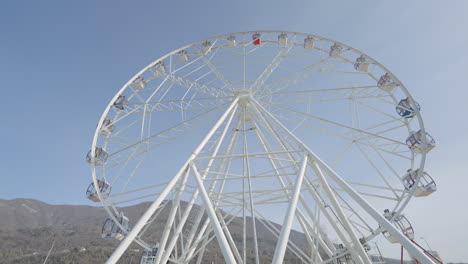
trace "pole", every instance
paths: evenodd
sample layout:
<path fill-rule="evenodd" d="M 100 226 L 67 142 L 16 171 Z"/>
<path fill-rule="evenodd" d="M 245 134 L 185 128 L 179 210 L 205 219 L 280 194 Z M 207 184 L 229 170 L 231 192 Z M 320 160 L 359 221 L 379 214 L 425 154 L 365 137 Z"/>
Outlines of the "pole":
<path fill-rule="evenodd" d="M 356 191 L 343 179 L 314 153 L 269 112 L 253 98 L 250 100 L 255 103 L 266 115 L 283 129 L 286 133 L 309 153 L 311 159 L 317 162 L 337 184 L 369 214 L 373 218 L 386 230 L 393 236 L 409 251 L 411 255 L 421 260 L 423 264 L 435 264 L 424 252 L 417 247 L 402 233 L 379 212 L 374 208 Z"/>
<path fill-rule="evenodd" d="M 272 264 L 278 264 L 283 263 L 285 252 L 289 239 L 291 228 L 296 210 L 300 192 L 307 164 L 307 156 L 305 155 L 301 162 L 301 166 L 297 177 L 294 192 L 292 195 L 283 224 L 279 238 L 276 247 Z"/>
<path fill-rule="evenodd" d="M 193 159 L 197 157 L 198 154 L 203 148 L 219 127 L 224 121 L 228 115 L 238 103 L 238 98 L 235 98 L 231 104 L 213 127 L 195 150 L 189 157 L 183 166 L 179 170 L 172 180 L 168 184 L 157 199 L 152 203 L 128 234 L 125 237 L 113 253 L 106 262 L 106 264 L 115 264 L 120 258 L 128 247 L 134 240 L 138 234 L 157 209 L 158 209 L 161 203 L 169 193 L 176 184 L 182 174 Z"/>
<path fill-rule="evenodd" d="M 205 209 L 207 213 L 217 238 L 220 247 L 226 262 L 226 263 L 231 264 L 236 264 L 236 260 L 234 258 L 233 254 L 217 217 L 208 194 L 203 184 L 201 177 L 196 168 L 195 164 L 192 163 L 191 167 L 193 172 L 194 172 L 198 187 L 203 201 L 205 206 Z"/>

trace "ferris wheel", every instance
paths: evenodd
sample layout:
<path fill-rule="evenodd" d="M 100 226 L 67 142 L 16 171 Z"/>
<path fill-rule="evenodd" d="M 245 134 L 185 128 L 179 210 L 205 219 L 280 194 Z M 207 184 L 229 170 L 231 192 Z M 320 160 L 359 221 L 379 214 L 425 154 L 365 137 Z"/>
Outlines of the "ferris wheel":
<path fill-rule="evenodd" d="M 413 229 L 401 212 L 413 197 L 424 197 L 436 191 L 435 181 L 424 171 L 425 155 L 435 146 L 435 142 L 425 129 L 418 104 L 405 87 L 389 70 L 367 55 L 345 44 L 315 35 L 281 31 L 256 31 L 235 33 L 211 38 L 182 47 L 156 60 L 133 76 L 112 99 L 100 118 L 87 159 L 91 166 L 93 180 L 86 193 L 90 200 L 101 203 L 109 215 L 103 226 L 102 236 L 123 240 L 107 263 L 115 263 L 133 241 L 145 249 L 140 263 L 207 263 L 218 257 L 227 263 L 282 263 L 288 259 L 303 263 L 371 263 L 370 242 L 382 235 L 391 243 L 400 243 L 415 257 L 424 263 L 433 263 L 412 241 Z M 126 212 L 125 207 L 144 202 L 146 207 L 143 213 Z M 218 250 L 223 256 L 213 256 Z"/>

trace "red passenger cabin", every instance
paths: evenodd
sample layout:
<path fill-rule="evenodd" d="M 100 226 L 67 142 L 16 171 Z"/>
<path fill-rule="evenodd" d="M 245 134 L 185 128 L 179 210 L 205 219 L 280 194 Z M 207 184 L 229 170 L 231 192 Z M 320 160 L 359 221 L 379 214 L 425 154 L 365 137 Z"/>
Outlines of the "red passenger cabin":
<path fill-rule="evenodd" d="M 255 35 L 254 33 L 252 37 L 253 41 L 253 44 L 256 45 L 260 45 L 261 43 L 261 35 L 259 33 L 255 33 Z"/>

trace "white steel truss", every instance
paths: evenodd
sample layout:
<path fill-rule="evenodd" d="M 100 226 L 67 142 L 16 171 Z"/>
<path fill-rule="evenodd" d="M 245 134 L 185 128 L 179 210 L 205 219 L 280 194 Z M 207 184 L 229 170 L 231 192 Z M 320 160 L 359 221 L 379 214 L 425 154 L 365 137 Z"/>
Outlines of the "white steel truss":
<path fill-rule="evenodd" d="M 289 240 L 294 218 L 300 224 L 308 237 L 307 242 L 312 250 L 317 250 L 319 245 L 326 249 L 329 259 L 338 256 L 339 251 L 323 240 L 327 237 L 317 237 L 322 231 L 312 237 L 309 232 L 321 227 L 313 224 L 316 220 L 311 213 L 312 209 L 307 207 L 307 201 L 300 197 L 309 194 L 318 202 L 324 202 L 320 196 L 326 196 L 331 204 L 322 204 L 321 209 L 324 214 L 328 214 L 328 220 L 334 225 L 337 232 L 356 263 L 372 263 L 358 238 L 357 232 L 348 219 L 328 180 L 336 182 L 339 186 L 382 226 L 400 241 L 411 254 L 427 263 L 432 263 L 430 259 L 405 236 L 369 204 L 344 180 L 298 139 L 258 102 L 247 94 L 235 98 L 222 116 L 174 177 L 122 241 L 107 263 L 115 263 L 153 215 L 172 191 L 177 195 L 171 200 L 172 205 L 159 246 L 156 263 L 166 263 L 171 257 L 171 253 L 177 241 L 183 239 L 182 230 L 188 216 L 193 208 L 194 201 L 199 194 L 202 201 L 202 211 L 209 217 L 205 219 L 204 231 L 199 233 L 205 236 L 213 232 L 226 263 L 245 263 L 246 256 L 245 249 L 240 253 L 233 240 L 231 231 L 225 219 L 226 212 L 220 210 L 220 202 L 225 201 L 227 192 L 223 193 L 222 188 L 217 192 L 205 187 L 211 164 L 218 158 L 229 164 L 235 159 L 248 159 L 250 154 L 217 156 L 220 148 L 235 115 L 239 116 L 237 127 L 246 127 L 245 115 L 254 113 L 254 117 L 249 120 L 250 123 L 276 123 L 296 144 L 300 151 L 268 151 L 269 146 L 261 142 L 266 150 L 262 155 L 269 156 L 272 164 L 276 163 L 272 156 L 299 154 L 289 160 L 298 169 L 295 179 L 287 185 L 283 184 L 286 194 L 276 193 L 276 199 L 283 197 L 288 206 L 284 218 L 280 232 L 276 234 L 277 240 L 272 263 L 283 263 L 287 249 L 306 262 L 322 262 L 320 254 L 312 253 L 318 256 L 315 261 L 299 246 Z M 232 204 L 238 207 L 251 210 L 251 216 L 255 219 L 255 207 L 268 203 L 257 198 L 270 196 L 271 191 L 253 191 L 251 182 L 250 187 L 230 194 L 234 198 Z M 204 158 L 210 162 L 204 170 L 198 170 L 196 163 L 200 153 L 214 134 L 224 123 L 224 128 L 212 156 Z M 178 224 L 176 222 L 176 216 L 188 177 L 193 177 L 197 185 L 190 202 Z M 245 173 L 231 178 L 225 173 L 223 179 L 211 179 L 212 184 L 219 181 L 224 182 L 241 179 L 247 182 L 251 177 L 247 170 Z M 192 254 L 173 256 L 175 262 L 186 263 Z M 281 181 L 287 176 L 279 171 L 274 175 L 269 175 L 270 179 L 277 177 Z M 258 244 L 254 242 L 255 262 L 260 263 L 258 252 Z M 271 228 L 276 228 L 266 219 L 257 213 L 261 221 Z M 185 252 L 192 252 L 189 239 L 186 243 Z M 301 201 L 304 209 L 310 213 L 303 214 L 298 206 Z M 314 176 L 318 177 L 320 184 L 312 184 Z M 232 133 L 233 141 L 238 140 L 236 133 Z M 244 239 L 246 225 L 244 216 Z M 285 142 L 280 142 L 282 146 L 287 147 Z M 253 227 L 254 237 L 257 231 Z M 192 231 L 199 227 L 193 226 Z M 259 134 L 259 139 L 265 138 Z M 196 242 L 194 248 L 200 245 Z M 298 161 L 295 157 L 302 157 Z M 307 167 L 312 170 L 306 172 Z M 171 241 L 166 248 L 167 241 Z M 247 141 L 243 141 L 244 147 Z M 196 241 L 202 241 L 201 237 Z M 206 247 L 206 242 L 202 247 Z"/>
<path fill-rule="evenodd" d="M 188 45 L 168 54 L 143 69 L 120 90 L 109 104 L 98 125 L 88 160 L 92 164 L 93 186 L 104 182 L 112 189 L 105 193 L 96 187 L 96 194 L 113 221 L 119 227 L 124 238 L 106 263 L 116 263 L 133 241 L 149 252 L 153 251 L 153 263 L 208 263 L 221 259 L 227 263 L 344 263 L 371 263 L 367 246 L 385 230 L 423 264 L 433 262 L 392 224 L 412 198 L 415 189 L 403 186 L 405 171 L 420 169 L 415 185 L 419 184 L 424 166 L 426 153 L 415 153 L 408 148 L 406 138 L 413 131 L 425 131 L 419 109 L 402 108 L 414 112 L 412 119 L 394 112 L 401 99 L 414 100 L 400 81 L 383 66 L 366 55 L 344 44 L 318 36 L 293 32 L 262 31 L 237 33 L 213 38 Z M 143 212 L 129 216 L 129 229 L 118 221 L 120 213 L 127 213 L 126 208 L 140 202 L 151 202 Z M 395 88 L 385 90 L 377 83 L 385 73 L 396 84 Z M 355 67 L 356 59 L 365 56 L 370 63 L 369 67 Z M 335 45 L 342 46 L 341 52 L 331 55 L 330 48 Z M 98 147 L 106 152 L 105 160 L 96 156 Z M 391 219 L 382 216 L 384 208 L 394 213 Z M 424 138 L 420 146 L 423 150 L 429 144 Z M 314 45 L 305 45 L 305 39 L 313 39 Z M 126 96 L 124 103 L 116 104 L 121 96 Z M 187 159 L 182 159 L 183 153 L 191 153 Z"/>

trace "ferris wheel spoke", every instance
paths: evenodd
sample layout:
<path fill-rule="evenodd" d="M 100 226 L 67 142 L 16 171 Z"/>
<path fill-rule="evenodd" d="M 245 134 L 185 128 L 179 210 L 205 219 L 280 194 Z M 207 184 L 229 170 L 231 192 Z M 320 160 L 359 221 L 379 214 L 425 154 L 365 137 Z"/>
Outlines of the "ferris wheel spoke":
<path fill-rule="evenodd" d="M 311 260 L 303 250 L 292 241 L 290 239 L 287 244 L 287 248 L 288 250 L 299 258 L 305 263 L 309 263 L 312 261 Z M 278 239 L 280 235 L 280 230 L 263 216 L 258 210 L 255 210 L 257 215 L 259 216 L 260 223 L 262 223 L 265 228 L 273 235 Z"/>
<path fill-rule="evenodd" d="M 356 141 L 360 141 L 374 139 L 380 140 L 382 138 L 379 136 L 385 133 L 393 131 L 401 128 L 406 127 L 406 125 L 404 124 L 402 124 L 400 125 L 382 130 L 375 132 L 371 133 L 374 135 L 369 135 L 362 137 L 356 139 Z M 391 142 L 396 144 L 398 144 L 395 142 Z M 367 130 L 361 130 L 364 131 L 369 131 Z M 381 124 L 377 125 L 380 126 L 380 125 Z"/>
<path fill-rule="evenodd" d="M 400 197 L 396 198 L 392 196 L 379 195 L 377 194 L 366 192 L 361 191 L 357 191 L 357 193 L 363 196 L 369 197 L 382 199 L 392 201 L 397 201 L 397 202 L 401 200 L 401 198 Z M 336 188 L 336 191 L 345 192 L 345 190 L 340 188 Z"/>
<path fill-rule="evenodd" d="M 361 221 L 363 225 L 359 224 L 358 224 L 361 228 L 370 232 L 373 230 L 369 225 L 350 205 L 343 197 L 341 194 L 334 189 L 334 194 L 341 200 L 343 208 L 348 210 L 354 215 Z M 356 221 L 353 221 L 350 216 L 349 218 L 352 224 L 356 224 Z M 361 232 L 361 236 L 364 237 L 366 236 Z M 356 230 L 360 230 L 358 229 L 355 227 Z"/>
<path fill-rule="evenodd" d="M 395 97 L 393 93 L 384 92 L 387 95 L 389 96 L 376 97 L 380 102 L 385 103 L 385 104 L 394 108 L 395 107 L 399 104 L 397 103 L 399 102 L 395 101 Z M 360 104 L 369 108 L 375 111 L 381 111 L 375 108 L 371 108 L 373 107 L 361 101 Z M 363 94 L 369 94 L 369 92 L 363 90 L 359 92 Z M 375 90 L 380 94 L 382 94 L 383 92 L 379 90 Z M 388 100 L 388 99 L 392 99 L 393 100 Z"/>
<path fill-rule="evenodd" d="M 280 49 L 280 50 L 270 63 L 265 69 L 258 77 L 255 81 L 250 87 L 249 90 L 251 90 L 255 92 L 261 89 L 266 81 L 280 64 L 284 58 L 289 52 L 293 47 L 293 45 L 289 45 Z"/>
<path fill-rule="evenodd" d="M 350 137 L 346 135 L 347 133 L 340 134 L 333 132 L 329 129 L 327 129 L 317 126 L 313 126 L 307 123 L 303 122 L 299 125 L 309 128 L 343 139 L 350 142 L 357 142 L 355 139 Z M 393 150 L 388 150 L 383 148 L 378 145 L 377 145 L 363 141 L 360 141 L 359 144 L 366 146 L 371 146 L 376 148 L 377 150 L 394 155 L 401 158 L 411 160 L 411 156 L 402 155 L 402 153 L 411 153 L 409 152 L 402 152 L 400 153 Z M 285 120 L 291 122 L 297 122 L 296 120 L 291 118 L 285 117 L 281 115 L 273 114 L 273 116 L 282 120 Z M 392 142 L 385 144 L 381 146 L 387 146 L 391 144 L 399 147 L 403 145 L 399 142 L 397 143 L 393 142 Z"/>
<path fill-rule="evenodd" d="M 311 219 L 315 219 L 307 203 L 306 204 L 304 200 L 300 195 L 300 200 L 302 204 L 311 217 Z M 311 192 L 313 192 L 313 196 L 317 203 L 321 203 L 324 199 L 320 199 L 318 194 L 315 194 L 315 191 L 316 191 L 314 187 L 309 184 L 310 185 L 307 185 L 310 191 L 311 187 L 315 190 Z M 258 134 L 261 142 L 265 142 L 265 149 L 266 149 L 270 148 L 269 147 L 267 142 L 261 139 L 265 139 L 264 138 L 259 130 Z M 266 128 L 269 128 L 271 133 L 275 130 L 270 130 L 273 128 L 270 126 L 266 126 Z M 276 166 L 272 160 L 272 165 L 275 169 Z M 341 234 L 342 239 L 343 237 L 339 230 L 335 228 L 339 234 Z M 265 123 L 265 119 L 260 119 Z M 331 220 L 330 216 L 328 216 L 328 219 Z M 277 141 L 280 138 L 276 137 Z M 280 178 L 278 178 L 281 182 L 282 182 Z M 284 147 L 286 146 L 282 145 L 284 149 Z M 325 210 L 323 206 L 322 208 L 324 210 Z M 279 172 L 276 173 L 279 175 Z M 291 180 L 288 181 L 291 183 Z M 330 254 L 331 256 L 331 252 L 329 252 Z M 281 166 L 281 164 L 278 165 Z M 316 220 L 313 221 L 316 222 Z"/>
<path fill-rule="evenodd" d="M 152 197 L 154 198 L 160 195 L 162 193 L 160 192 L 156 192 L 154 193 L 153 193 L 141 196 L 135 197 L 130 199 L 122 200 L 116 200 L 111 203 L 114 205 L 114 206 L 123 204 L 127 204 L 131 202 L 134 202 L 140 200 L 147 199 Z"/>
<path fill-rule="evenodd" d="M 234 99 L 231 95 L 226 97 L 208 98 L 194 98 L 179 100 L 157 101 L 138 103 L 132 103 L 127 105 L 129 109 L 126 116 L 119 118 L 121 119 L 126 117 L 130 114 L 139 114 L 145 112 L 153 113 L 162 112 L 171 112 L 183 110 L 191 110 L 210 109 L 208 108 L 219 106 L 220 103 L 225 103 Z"/>
<path fill-rule="evenodd" d="M 378 148 L 374 147 L 371 144 L 370 148 L 371 147 L 377 155 L 385 164 L 392 172 L 399 181 L 401 181 L 401 177 L 397 172 L 395 168 L 384 158 L 381 152 L 380 152 Z M 398 153 L 397 151 L 396 153 Z"/>
<path fill-rule="evenodd" d="M 364 183 L 360 182 L 353 181 L 349 180 L 351 181 L 346 181 L 352 186 L 359 186 L 375 189 L 376 192 L 389 191 L 400 193 L 404 193 L 406 190 L 401 189 L 393 187 L 384 186 L 369 184 Z"/>
<path fill-rule="evenodd" d="M 195 256 L 210 242 L 216 237 L 214 234 L 211 234 L 213 231 L 212 227 L 209 224 L 210 219 L 206 219 L 205 223 L 201 229 L 198 236 L 196 240 L 191 247 L 186 250 L 186 254 L 182 256 L 182 259 L 188 263 Z M 227 227 L 232 221 L 236 219 L 236 215 L 240 213 L 242 209 L 240 208 L 232 208 L 223 215 L 224 221 L 223 227 Z"/>
<path fill-rule="evenodd" d="M 300 70 L 291 74 L 285 76 L 281 78 L 274 82 L 265 84 L 263 90 L 267 93 L 275 93 L 281 90 L 283 90 L 289 87 L 297 84 L 304 80 L 309 78 L 320 73 L 322 68 L 317 68 L 321 66 L 325 66 L 332 67 L 333 65 L 329 58 L 325 58 L 316 63 L 315 63 Z M 259 99 L 263 99 L 260 96 Z"/>
<path fill-rule="evenodd" d="M 365 128 L 360 128 L 364 131 L 370 131 L 373 129 L 380 128 L 380 127 L 395 123 L 401 122 L 404 125 L 399 125 L 392 128 L 393 129 L 397 129 L 406 126 L 407 124 L 404 120 L 398 119 L 392 119 L 394 120 L 385 121 L 380 123 L 374 124 L 376 125 L 369 126 Z M 376 134 L 379 133 L 384 133 L 392 130 L 390 128 L 389 130 L 382 132 L 375 132 Z M 388 144 L 396 144 L 392 142 L 393 143 L 385 143 Z"/>
<path fill-rule="evenodd" d="M 346 134 L 345 133 L 341 134 L 334 132 L 333 132 L 329 129 L 322 128 L 318 126 L 314 126 L 303 121 L 299 122 L 297 122 L 297 120 L 290 117 L 285 117 L 287 116 L 276 114 L 272 114 L 277 118 L 287 121 L 297 123 L 296 129 L 301 126 L 303 126 L 314 129 L 318 131 L 322 132 L 341 138 L 351 142 L 354 140 L 350 137 L 346 136 Z"/>
<path fill-rule="evenodd" d="M 374 162 L 371 160 L 369 156 L 363 149 L 359 144 L 356 144 L 357 147 L 371 166 L 374 169 L 385 184 L 392 192 L 397 200 L 401 198 L 391 186 L 387 179 L 386 179 L 384 175 L 381 171 L 378 166 L 376 166 Z M 399 178 L 398 176 L 398 180 L 400 180 Z"/>
<path fill-rule="evenodd" d="M 399 233 L 395 231 L 395 229 L 392 225 L 387 222 L 383 221 L 384 217 L 382 216 L 370 206 L 367 206 L 367 202 L 355 191 L 350 188 L 344 181 L 344 180 L 326 165 L 323 165 L 324 164 L 321 160 L 317 158 L 317 161 L 320 162 L 335 181 L 351 195 L 352 195 L 355 200 L 365 205 L 364 209 L 383 225 L 386 229 L 391 230 L 393 236 L 399 236 L 399 240 L 412 250 L 416 254 L 417 254 L 422 258 L 427 258 L 418 252 L 414 249 L 408 239 Z M 273 117 L 271 115 L 264 107 L 259 104 L 254 100 L 256 106 L 258 106 L 263 111 L 278 124 L 281 128 L 289 133 L 287 129 Z M 293 135 L 291 135 L 298 143 L 303 145 L 304 144 Z M 314 153 L 308 150 L 312 157 L 317 157 Z"/>
<path fill-rule="evenodd" d="M 146 143 L 147 141 L 151 139 L 158 138 L 164 135 L 168 132 L 172 132 L 175 131 L 179 132 L 184 131 L 184 129 L 180 130 L 182 131 L 177 131 L 177 129 L 180 129 L 188 126 L 189 122 L 191 122 L 197 119 L 199 119 L 216 110 L 226 106 L 228 104 L 223 104 L 223 105 L 213 108 L 194 117 L 192 119 L 181 122 L 167 129 L 163 130 L 151 135 L 144 139 L 138 141 L 124 148 L 122 148 L 113 152 L 109 154 L 109 158 L 113 156 L 126 150 L 136 146 L 142 143 Z"/>
<path fill-rule="evenodd" d="M 378 138 L 373 141 L 375 142 L 371 142 L 372 137 L 366 137 L 364 138 L 356 139 L 356 143 L 366 146 L 370 147 L 376 151 L 382 152 L 394 155 L 401 158 L 408 159 L 412 159 L 413 154 L 406 145 L 404 147 L 403 145 L 392 142 L 388 143 L 389 142 L 379 143 L 382 141 L 378 139 Z M 402 148 L 404 149 L 402 150 L 398 150 Z M 409 154 L 410 155 L 405 155 L 405 154 Z"/>
<path fill-rule="evenodd" d="M 133 147 L 133 151 L 135 151 L 130 155 L 126 156 L 122 156 L 122 159 L 106 165 L 106 168 L 113 168 L 123 164 L 120 169 L 119 172 L 115 178 L 118 179 L 120 174 L 121 174 L 127 165 L 130 160 L 140 156 L 143 154 L 148 152 L 155 148 L 160 146 L 161 145 L 176 139 L 176 137 L 168 137 L 163 141 L 151 144 L 154 145 L 150 148 L 139 148 Z M 136 151 L 139 150 L 139 152 Z"/>
<path fill-rule="evenodd" d="M 112 198 L 123 196 L 126 195 L 131 194 L 142 191 L 142 190 L 146 190 L 154 188 L 163 187 L 161 186 L 167 185 L 167 182 L 162 183 L 146 186 L 140 188 L 129 190 L 122 192 L 117 193 L 113 193 L 107 197 Z"/>
<path fill-rule="evenodd" d="M 381 114 L 386 117 L 391 119 L 392 120 L 404 123 L 404 124 L 408 124 L 408 120 L 403 117 L 399 118 L 395 118 L 394 116 L 390 115 L 389 114 L 382 111 L 362 102 L 363 101 L 356 100 L 356 104 L 357 103 L 362 106 L 366 107 L 376 112 L 377 113 Z M 373 98 L 379 99 L 383 98 L 381 97 L 375 97 Z M 395 104 L 392 105 L 395 106 Z"/>
<path fill-rule="evenodd" d="M 270 103 L 263 102 L 264 104 L 271 105 L 280 109 L 295 113 L 316 120 L 330 124 L 343 128 L 357 132 L 373 137 L 392 142 L 403 145 L 407 145 L 405 143 L 392 139 L 385 137 L 372 133 L 364 131 L 360 129 L 356 128 L 326 119 L 309 114 L 298 111 L 285 107 Z"/>
<path fill-rule="evenodd" d="M 199 229 L 199 225 L 201 222 L 204 210 L 200 210 L 194 224 L 192 226 L 185 245 L 185 250 L 186 255 L 183 255 L 185 259 L 189 258 L 194 251 L 197 246 L 193 246 L 191 250 L 189 248 L 192 244 L 192 242 L 195 236 L 195 232 Z M 235 143 L 239 135 L 236 133 L 232 135 L 229 143 L 226 147 L 226 153 L 233 153 L 235 147 Z M 219 166 L 220 166 L 220 170 L 223 166 L 226 174 L 228 172 L 231 164 L 231 159 L 223 159 Z M 200 241 L 199 239 L 202 235 L 204 231 L 208 227 L 209 219 L 206 220 L 202 227 L 198 237 L 197 237 L 196 241 Z M 224 189 L 225 180 L 222 180 L 218 188 L 218 194 Z M 209 192 L 211 196 L 215 187 L 215 182 L 213 182 L 211 186 Z M 215 198 L 214 202 L 215 208 L 218 207 L 218 202 Z M 240 123 L 239 121 L 235 128 L 239 128 Z M 226 237 L 230 238 L 230 234 L 228 232 Z M 237 257 L 239 252 L 234 251 Z M 235 245 L 233 247 L 235 250 Z"/>
<path fill-rule="evenodd" d="M 216 76 L 225 86 L 229 88 L 230 91 L 234 91 L 234 89 L 233 85 L 215 65 L 212 61 L 212 58 L 221 50 L 219 49 L 218 49 L 210 55 L 210 58 L 207 58 L 205 53 L 203 52 L 199 49 L 199 50 L 202 54 L 201 56 L 203 60 L 206 64 Z M 212 48 L 214 46 L 216 42 L 212 44 Z"/>
<path fill-rule="evenodd" d="M 304 99 L 306 98 L 299 98 L 295 100 L 291 99 L 287 100 L 285 99 L 280 100 L 282 101 L 275 101 L 274 104 L 277 105 L 293 104 L 308 103 L 320 102 L 337 101 L 346 101 L 350 99 L 350 97 L 348 96 L 342 95 L 344 96 L 327 97 L 311 98 Z M 360 97 L 354 97 L 357 99 L 367 99 L 376 98 L 376 96 L 364 96 Z M 272 104 L 274 103 L 270 102 L 268 102 Z"/>
<path fill-rule="evenodd" d="M 167 78 L 169 82 L 173 83 L 181 87 L 183 87 L 189 90 L 192 89 L 196 91 L 207 95 L 213 97 L 219 97 L 217 96 L 225 97 L 230 96 L 230 93 L 226 90 L 216 87 L 205 84 L 201 82 L 196 81 L 183 77 L 174 74 L 166 73 L 156 73 L 156 77 L 161 79 L 165 79 Z"/>
<path fill-rule="evenodd" d="M 367 73 L 362 72 L 348 71 L 344 71 L 329 69 L 324 69 L 326 70 L 322 70 L 322 72 L 338 73 L 342 74 L 346 74 L 361 75 L 367 75 Z"/>
<path fill-rule="evenodd" d="M 294 95 L 296 94 L 301 97 L 305 94 L 314 93 L 337 92 L 344 91 L 342 92 L 353 91 L 357 91 L 363 89 L 375 89 L 379 87 L 376 85 L 368 85 L 364 86 L 354 86 L 344 87 L 328 88 L 324 88 L 305 90 L 282 91 L 273 92 L 261 93 L 256 93 L 254 94 L 260 98 L 260 99 L 256 99 L 260 101 L 263 96 L 279 95 L 278 96 L 290 95 Z M 382 95 L 365 94 L 365 96 L 372 97 L 389 97 L 389 95 L 382 94 Z"/>

